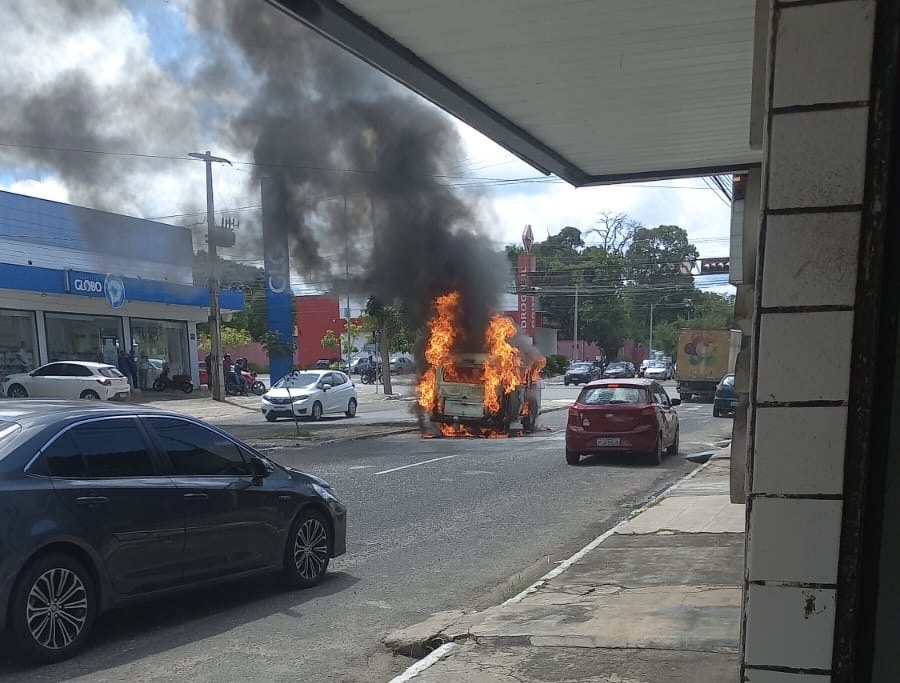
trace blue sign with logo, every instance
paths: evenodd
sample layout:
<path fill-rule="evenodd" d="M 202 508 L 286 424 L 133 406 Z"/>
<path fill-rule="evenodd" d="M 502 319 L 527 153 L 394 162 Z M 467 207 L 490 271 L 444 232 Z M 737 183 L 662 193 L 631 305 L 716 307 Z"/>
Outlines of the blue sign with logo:
<path fill-rule="evenodd" d="M 283 188 L 277 179 L 263 177 L 261 183 L 261 202 L 263 210 L 263 222 L 262 227 L 266 292 L 266 306 L 267 326 L 270 332 L 277 334 L 282 341 L 288 344 L 293 341 L 294 325 L 291 306 L 293 296 L 290 283 L 289 246 L 284 226 L 279 224 L 281 203 L 284 201 Z M 270 375 L 272 383 L 291 372 L 293 365 L 293 353 L 270 353 Z"/>
<path fill-rule="evenodd" d="M 104 283 L 104 294 L 107 301 L 113 309 L 119 309 L 125 304 L 125 285 L 123 279 L 119 276 L 107 274 Z"/>

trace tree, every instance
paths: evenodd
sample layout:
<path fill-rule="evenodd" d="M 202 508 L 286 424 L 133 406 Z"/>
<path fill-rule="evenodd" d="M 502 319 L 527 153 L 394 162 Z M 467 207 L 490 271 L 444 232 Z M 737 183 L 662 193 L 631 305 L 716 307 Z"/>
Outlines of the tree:
<path fill-rule="evenodd" d="M 606 211 L 601 211 L 595 227 L 588 230 L 584 234 L 596 233 L 600 242 L 600 247 L 608 253 L 624 256 L 626 250 L 633 240 L 635 233 L 644 226 L 624 213 L 617 213 Z"/>
<path fill-rule="evenodd" d="M 228 350 L 235 350 L 252 342 L 253 341 L 249 333 L 245 330 L 222 326 L 221 341 L 223 349 Z M 207 334 L 199 334 L 199 348 L 208 353 L 211 349 L 211 337 Z"/>
<path fill-rule="evenodd" d="M 334 330 L 328 329 L 321 340 L 321 345 L 323 349 L 336 351 L 340 349 L 341 345 L 341 340 L 335 332 Z"/>
<path fill-rule="evenodd" d="M 379 298 L 373 296 L 368 299 L 366 306 L 366 318 L 369 323 L 369 330 L 377 336 L 383 370 L 385 394 L 393 394 L 390 373 L 390 355 L 392 351 L 407 351 L 412 347 L 413 339 L 413 334 L 406 323 L 404 310 L 400 307 L 386 304 Z"/>
<path fill-rule="evenodd" d="M 630 336 L 643 341 L 648 339 L 651 305 L 654 309 L 654 324 L 673 321 L 687 306 L 691 305 L 699 292 L 694 285 L 693 276 L 682 271 L 681 265 L 685 262 L 696 261 L 699 257 L 697 250 L 689 241 L 686 231 L 675 225 L 662 225 L 655 228 L 640 228 L 635 231 L 632 241 L 624 255 L 626 287 L 625 294 L 631 325 Z"/>

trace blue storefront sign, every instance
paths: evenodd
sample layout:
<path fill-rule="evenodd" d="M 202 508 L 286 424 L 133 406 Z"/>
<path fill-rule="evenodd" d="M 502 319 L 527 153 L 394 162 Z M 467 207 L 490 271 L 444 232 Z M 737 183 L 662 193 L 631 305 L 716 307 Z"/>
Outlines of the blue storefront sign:
<path fill-rule="evenodd" d="M 160 281 L 124 277 L 112 274 L 70 270 L 60 270 L 14 264 L 0 264 L 0 289 L 38 292 L 50 294 L 65 294 L 106 299 L 107 304 L 113 309 L 122 309 L 128 301 L 199 307 L 207 307 L 209 303 L 209 290 L 205 288 Z M 219 293 L 222 309 L 239 311 L 244 309 L 244 298 L 241 292 L 224 290 Z"/>

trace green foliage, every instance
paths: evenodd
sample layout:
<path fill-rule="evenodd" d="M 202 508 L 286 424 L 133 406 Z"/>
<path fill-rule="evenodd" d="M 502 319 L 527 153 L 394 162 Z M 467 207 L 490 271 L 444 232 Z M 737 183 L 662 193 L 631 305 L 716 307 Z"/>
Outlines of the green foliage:
<path fill-rule="evenodd" d="M 222 327 L 221 334 L 221 343 L 224 350 L 231 351 L 251 343 L 253 341 L 248 331 L 229 327 Z M 208 353 L 211 349 L 211 338 L 209 334 L 199 334 L 199 348 Z"/>
<path fill-rule="evenodd" d="M 282 339 L 280 332 L 268 330 L 257 339 L 263 346 L 270 358 L 275 357 L 291 356 L 295 352 L 297 347 L 296 343 L 293 339 L 289 340 Z"/>
<path fill-rule="evenodd" d="M 328 329 L 321 340 L 321 347 L 328 350 L 340 350 L 341 342 L 334 330 Z"/>
<path fill-rule="evenodd" d="M 553 354 L 547 358 L 546 373 L 551 377 L 560 375 L 565 373 L 566 369 L 568 368 L 569 362 L 565 356 L 557 354 Z"/>

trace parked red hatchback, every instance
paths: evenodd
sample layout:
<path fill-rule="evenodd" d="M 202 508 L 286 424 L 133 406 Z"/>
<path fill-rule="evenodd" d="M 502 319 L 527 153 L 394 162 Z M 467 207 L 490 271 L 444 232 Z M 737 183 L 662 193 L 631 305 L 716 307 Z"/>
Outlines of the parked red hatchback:
<path fill-rule="evenodd" d="M 679 447 L 679 423 L 675 406 L 680 405 L 680 399 L 670 399 L 661 385 L 653 380 L 631 379 L 627 380 L 599 380 L 586 385 L 569 411 L 566 432 L 566 460 L 571 465 L 577 465 L 581 456 L 596 453 L 625 452 L 645 455 L 651 464 L 660 464 L 664 453 L 675 455 Z"/>

